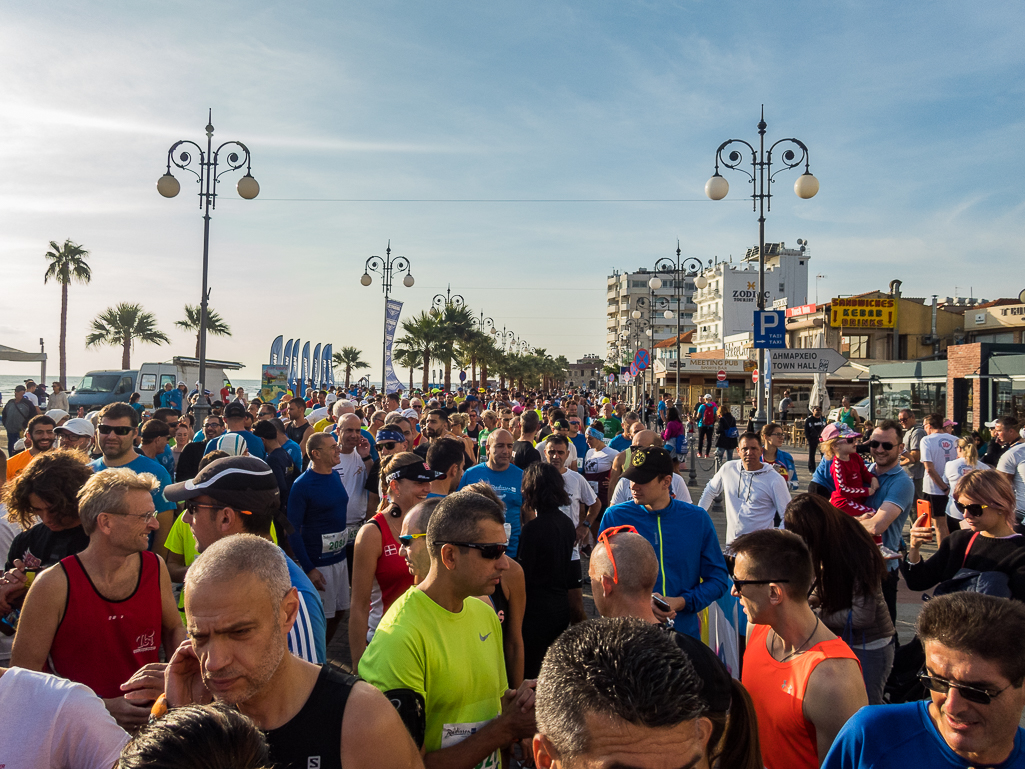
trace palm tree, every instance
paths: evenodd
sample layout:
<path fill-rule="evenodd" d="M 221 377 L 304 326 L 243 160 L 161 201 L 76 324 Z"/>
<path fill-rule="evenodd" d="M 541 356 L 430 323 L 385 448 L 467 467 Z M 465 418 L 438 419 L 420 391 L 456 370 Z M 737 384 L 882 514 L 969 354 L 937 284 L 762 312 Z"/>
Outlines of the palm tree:
<path fill-rule="evenodd" d="M 393 349 L 393 359 L 396 365 L 408 368 L 409 372 L 409 393 L 413 392 L 414 371 L 420 364 L 420 353 L 415 350 L 407 349 L 398 343 Z"/>
<path fill-rule="evenodd" d="M 196 347 L 195 358 L 200 358 L 200 328 L 201 306 L 195 306 L 187 304 L 184 307 L 185 319 L 174 322 L 176 326 L 186 331 L 196 332 Z M 206 329 L 208 334 L 227 337 L 232 335 L 230 328 L 216 312 L 208 307 L 207 312 Z"/>
<path fill-rule="evenodd" d="M 168 336 L 156 328 L 156 318 L 152 313 L 144 312 L 141 305 L 121 303 L 115 307 L 108 308 L 93 319 L 91 324 L 92 332 L 86 336 L 86 346 L 91 347 L 103 344 L 122 347 L 122 369 L 130 369 L 130 352 L 135 340 L 157 345 L 169 343 Z"/>
<path fill-rule="evenodd" d="M 89 256 L 89 252 L 80 246 L 67 239 L 62 246 L 55 241 L 50 241 L 50 250 L 44 255 L 50 262 L 44 275 L 44 285 L 53 277 L 61 286 L 61 309 L 59 355 L 59 382 L 62 388 L 66 388 L 66 341 L 68 294 L 68 286 L 72 281 L 87 285 L 91 279 L 91 269 L 85 261 L 85 257 Z"/>
<path fill-rule="evenodd" d="M 445 391 L 451 391 L 451 369 L 452 361 L 457 358 L 456 349 L 457 345 L 468 340 L 475 332 L 473 328 L 473 311 L 467 307 L 460 305 L 448 304 L 439 312 L 432 310 L 432 314 L 437 321 L 442 333 L 442 342 L 434 356 L 438 361 L 443 361 L 445 365 L 444 386 Z"/>
<path fill-rule="evenodd" d="M 422 388 L 426 391 L 429 386 L 429 367 L 432 359 L 440 359 L 443 352 L 445 340 L 445 335 L 437 317 L 427 312 L 422 312 L 410 319 L 402 321 L 402 329 L 406 333 L 396 341 L 397 347 L 402 351 L 403 359 L 408 360 L 410 356 L 416 356 L 423 371 Z"/>
<path fill-rule="evenodd" d="M 351 372 L 369 368 L 370 364 L 361 359 L 361 352 L 357 347 L 347 346 L 342 348 L 337 352 L 333 352 L 332 359 L 333 368 L 345 368 L 345 390 L 348 391 L 350 386 Z"/>

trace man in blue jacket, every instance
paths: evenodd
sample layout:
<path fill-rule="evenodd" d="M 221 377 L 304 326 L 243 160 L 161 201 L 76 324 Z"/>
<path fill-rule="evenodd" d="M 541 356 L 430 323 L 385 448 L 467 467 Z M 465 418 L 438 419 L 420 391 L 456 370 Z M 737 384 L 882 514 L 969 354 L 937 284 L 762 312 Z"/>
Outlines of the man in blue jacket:
<path fill-rule="evenodd" d="M 656 583 L 657 595 L 669 605 L 670 613 L 654 609 L 657 618 L 662 622 L 675 615 L 675 625 L 679 631 L 699 638 L 697 613 L 724 595 L 728 585 L 726 565 L 713 523 L 704 509 L 673 498 L 670 491 L 673 469 L 671 455 L 663 448 L 634 448 L 628 467 L 622 475 L 630 481 L 633 501 L 612 506 L 605 513 L 600 527 L 602 531 L 624 525 L 631 525 L 653 546 L 659 562 L 659 575 Z"/>

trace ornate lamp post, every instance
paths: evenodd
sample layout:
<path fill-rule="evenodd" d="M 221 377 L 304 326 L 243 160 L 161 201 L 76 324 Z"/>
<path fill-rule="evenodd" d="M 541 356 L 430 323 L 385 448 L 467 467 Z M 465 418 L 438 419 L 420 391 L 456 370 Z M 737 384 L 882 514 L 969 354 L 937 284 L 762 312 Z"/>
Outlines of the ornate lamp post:
<path fill-rule="evenodd" d="M 241 198 L 255 199 L 260 191 L 259 185 L 251 174 L 250 161 L 250 152 L 244 144 L 235 140 L 226 141 L 213 150 L 212 139 L 214 132 L 211 109 L 208 113 L 208 123 L 206 127 L 207 147 L 205 152 L 199 144 L 190 140 L 180 140 L 168 149 L 166 173 L 157 181 L 157 190 L 164 197 L 173 198 L 180 192 L 180 184 L 171 172 L 172 164 L 178 168 L 189 172 L 196 176 L 199 187 L 199 207 L 203 210 L 204 230 L 202 273 L 202 286 L 199 339 L 199 398 L 195 408 L 197 421 L 201 424 L 210 405 L 209 399 L 206 395 L 206 344 L 209 291 L 208 284 L 209 234 L 210 211 L 216 207 L 217 185 L 223 174 L 245 167 L 247 173 L 236 183 L 236 189 Z M 221 150 L 231 148 L 225 159 L 225 169 L 217 173 Z M 192 146 L 198 154 L 198 162 L 193 165 L 197 158 L 187 147 Z"/>
<path fill-rule="evenodd" d="M 485 334 L 495 334 L 494 321 L 491 317 L 485 317 L 484 313 L 482 310 L 479 318 L 475 317 L 472 318 L 472 324 L 475 330 Z"/>
<path fill-rule="evenodd" d="M 676 408 L 681 408 L 682 403 L 680 395 L 681 360 L 680 337 L 682 332 L 683 298 L 684 279 L 693 278 L 696 288 L 704 288 L 707 284 L 707 280 L 700 274 L 702 270 L 702 262 L 693 256 L 682 260 L 679 240 L 674 261 L 671 257 L 662 257 L 655 262 L 655 273 L 668 273 L 673 275 L 677 323 L 676 346 Z M 665 317 L 672 318 L 671 314 Z"/>
<path fill-rule="evenodd" d="M 794 185 L 795 194 L 802 199 L 811 199 L 819 191 L 819 182 L 810 172 L 809 148 L 797 138 L 786 138 L 778 140 L 766 150 L 764 137 L 766 128 L 763 105 L 761 119 L 757 125 L 759 137 L 758 149 L 743 139 L 733 139 L 723 142 L 718 148 L 715 155 L 715 172 L 705 185 L 705 193 L 711 200 L 722 200 L 730 190 L 727 180 L 719 174 L 719 164 L 733 170 L 738 170 L 747 175 L 752 186 L 753 210 L 759 213 L 759 271 L 757 305 L 759 311 L 765 311 L 764 255 L 765 251 L 765 212 L 771 209 L 771 186 L 776 175 L 782 171 L 805 164 L 805 172 L 799 176 Z M 756 386 L 756 402 L 755 429 L 760 430 L 767 422 L 765 393 L 761 386 Z M 741 144 L 751 152 L 751 172 L 744 168 L 744 154 L 736 149 L 724 155 L 724 150 L 732 144 Z M 780 144 L 790 144 L 781 154 L 781 167 L 775 172 L 771 171 L 773 150 Z M 758 348 L 758 369 L 764 377 L 765 348 Z"/>
<path fill-rule="evenodd" d="M 445 295 L 439 294 L 434 296 L 432 300 L 432 314 L 439 315 L 449 306 L 460 308 L 465 306 L 465 299 L 459 294 L 452 296 L 450 284 Z"/>
<path fill-rule="evenodd" d="M 375 255 L 368 258 L 365 264 L 365 270 L 360 280 L 363 286 L 370 286 L 372 282 L 371 271 L 377 273 L 382 279 L 382 286 L 385 302 L 384 330 L 382 344 L 382 391 L 386 390 L 386 382 L 388 303 L 393 283 L 393 276 L 395 271 L 406 272 L 401 281 L 406 288 L 414 286 L 414 279 L 410 272 L 410 264 L 407 258 L 403 256 L 392 257 L 389 239 L 385 258 Z"/>

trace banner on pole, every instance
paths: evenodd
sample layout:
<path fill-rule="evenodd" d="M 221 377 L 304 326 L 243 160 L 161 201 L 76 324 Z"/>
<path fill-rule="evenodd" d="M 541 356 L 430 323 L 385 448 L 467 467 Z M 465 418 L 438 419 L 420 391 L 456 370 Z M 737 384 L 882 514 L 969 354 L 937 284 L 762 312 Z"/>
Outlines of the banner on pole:
<path fill-rule="evenodd" d="M 282 397 L 284 397 L 288 389 L 288 381 L 289 367 L 285 365 L 262 365 L 260 398 L 263 402 L 278 405 Z"/>
<path fill-rule="evenodd" d="M 306 397 L 307 385 L 310 374 L 310 343 L 308 340 L 304 345 L 302 350 L 301 369 L 300 374 L 298 395 L 301 397 Z"/>
<path fill-rule="evenodd" d="M 403 385 L 394 372 L 392 348 L 398 322 L 402 307 L 402 302 L 389 299 L 386 304 L 385 323 L 385 379 L 384 388 L 386 393 L 404 390 Z"/>
<path fill-rule="evenodd" d="M 321 343 L 318 343 L 314 350 L 311 365 L 311 371 L 312 387 L 316 389 L 321 389 L 321 379 L 322 375 L 321 370 Z"/>
<path fill-rule="evenodd" d="M 282 354 L 283 340 L 283 336 L 279 334 L 273 341 L 270 349 L 269 364 L 272 365 L 281 365 L 283 357 Z"/>
<path fill-rule="evenodd" d="M 290 391 L 294 397 L 297 393 L 297 375 L 300 341 L 297 337 L 294 341 L 290 340 L 289 344 L 291 345 L 290 353 L 286 353 L 286 359 L 283 363 L 289 367 L 288 379 Z"/>
<path fill-rule="evenodd" d="M 322 371 L 323 387 L 328 388 L 335 385 L 333 370 L 333 344 L 326 344 L 322 352 Z"/>

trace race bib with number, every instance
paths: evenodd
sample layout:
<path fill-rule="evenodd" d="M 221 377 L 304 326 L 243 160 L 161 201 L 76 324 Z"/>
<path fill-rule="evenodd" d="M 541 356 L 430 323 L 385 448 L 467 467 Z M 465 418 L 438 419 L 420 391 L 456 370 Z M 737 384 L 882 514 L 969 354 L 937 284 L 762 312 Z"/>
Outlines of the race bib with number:
<path fill-rule="evenodd" d="M 483 727 L 489 721 L 482 721 L 477 723 L 444 724 L 442 728 L 442 738 L 441 745 L 442 749 L 454 746 Z M 496 750 L 477 765 L 474 769 L 499 769 L 501 765 L 500 751 Z"/>

